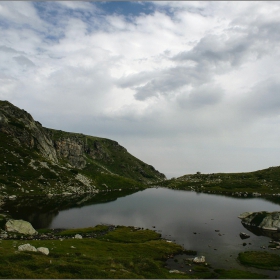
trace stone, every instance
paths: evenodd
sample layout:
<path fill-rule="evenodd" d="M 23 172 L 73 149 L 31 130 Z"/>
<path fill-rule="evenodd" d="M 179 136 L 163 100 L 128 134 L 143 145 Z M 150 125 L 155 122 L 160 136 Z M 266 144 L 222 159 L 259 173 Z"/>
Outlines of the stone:
<path fill-rule="evenodd" d="M 22 220 L 14 220 L 10 219 L 12 220 L 8 220 L 5 225 L 5 230 L 8 232 L 14 232 L 26 235 L 34 235 L 38 234 L 38 233 L 29 222 Z"/>
<path fill-rule="evenodd" d="M 38 246 L 37 251 L 43 253 L 41 254 L 48 255 L 49 253 L 49 249 L 45 247 L 39 247 Z"/>
<path fill-rule="evenodd" d="M 26 244 L 25 244 L 18 246 L 18 251 L 30 251 L 37 252 L 37 249 L 33 246 L 28 243 Z"/>
<path fill-rule="evenodd" d="M 239 233 L 241 234 L 239 234 L 241 238 L 241 239 L 245 239 L 250 238 L 250 235 L 246 233 L 242 232 Z"/>
<path fill-rule="evenodd" d="M 193 260 L 194 263 L 205 263 L 205 257 L 203 256 L 199 256 L 201 257 L 195 257 Z"/>
<path fill-rule="evenodd" d="M 75 237 L 75 239 L 82 239 L 83 238 L 80 234 L 76 234 Z"/>
<path fill-rule="evenodd" d="M 170 270 L 169 273 L 174 273 L 181 274 L 185 274 L 185 273 L 178 270 Z"/>

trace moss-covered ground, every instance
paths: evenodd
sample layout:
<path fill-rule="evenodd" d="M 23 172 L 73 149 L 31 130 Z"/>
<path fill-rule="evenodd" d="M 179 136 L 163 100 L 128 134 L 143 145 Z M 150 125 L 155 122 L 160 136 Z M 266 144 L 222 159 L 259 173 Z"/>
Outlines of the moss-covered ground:
<path fill-rule="evenodd" d="M 276 254 L 269 253 L 265 251 L 247 251 L 245 252 L 239 253 L 238 258 L 241 264 L 248 266 L 250 266 L 262 269 L 273 270 L 280 270 L 280 256 Z"/>

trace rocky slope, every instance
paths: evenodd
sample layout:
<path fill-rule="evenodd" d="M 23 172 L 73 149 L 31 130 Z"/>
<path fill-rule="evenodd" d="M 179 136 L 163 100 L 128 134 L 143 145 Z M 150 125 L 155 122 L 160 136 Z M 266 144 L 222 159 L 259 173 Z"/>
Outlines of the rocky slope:
<path fill-rule="evenodd" d="M 90 136 L 77 133 L 72 133 L 46 128 L 32 118 L 30 114 L 7 101 L 0 101 L 0 195 L 35 194 L 63 194 L 94 192 L 101 190 L 124 189 L 143 188 L 146 184 L 165 179 L 165 175 L 159 172 L 153 167 L 141 161 L 128 153 L 126 149 L 114 141 L 108 139 Z"/>

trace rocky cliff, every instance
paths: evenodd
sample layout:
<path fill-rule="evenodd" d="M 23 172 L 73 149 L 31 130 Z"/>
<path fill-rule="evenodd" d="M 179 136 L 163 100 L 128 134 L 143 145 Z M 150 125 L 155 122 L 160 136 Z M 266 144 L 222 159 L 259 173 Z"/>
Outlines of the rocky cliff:
<path fill-rule="evenodd" d="M 0 159 L 0 193 L 12 194 L 20 189 L 22 193 L 30 193 L 31 189 L 33 192 L 56 193 L 60 192 L 69 193 L 79 190 L 79 192 L 96 191 L 99 189 L 108 189 L 142 187 L 146 184 L 165 179 L 165 175 L 159 172 L 153 167 L 145 163 L 128 153 L 126 149 L 120 145 L 115 141 L 103 138 L 90 136 L 78 133 L 72 133 L 46 128 L 32 118 L 30 114 L 7 101 L 0 101 L 0 150 L 1 154 Z"/>

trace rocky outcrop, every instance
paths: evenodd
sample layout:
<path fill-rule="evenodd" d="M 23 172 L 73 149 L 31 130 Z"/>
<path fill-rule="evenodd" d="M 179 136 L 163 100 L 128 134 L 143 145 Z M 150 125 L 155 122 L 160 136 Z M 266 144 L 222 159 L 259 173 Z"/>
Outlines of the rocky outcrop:
<path fill-rule="evenodd" d="M 20 144 L 24 144 L 30 148 L 39 150 L 42 155 L 53 162 L 57 162 L 56 150 L 54 148 L 52 139 L 45 132 L 45 130 L 40 123 L 34 120 L 30 114 L 25 111 L 18 108 L 10 103 L 6 101 L 5 102 L 1 101 L 0 112 L 0 131 L 12 136 L 16 142 Z"/>
<path fill-rule="evenodd" d="M 77 168 L 81 169 L 85 167 L 86 163 L 86 161 L 84 157 L 83 158 L 84 152 L 84 147 L 83 142 L 80 141 L 75 139 L 67 138 L 60 138 L 59 140 L 55 140 L 54 142 L 54 146 L 56 150 L 58 158 L 64 158 L 68 160 L 71 165 Z"/>
<path fill-rule="evenodd" d="M 261 211 L 263 212 L 244 213 L 239 216 L 241 219 L 242 224 L 249 226 L 256 227 L 263 229 L 263 230 L 280 231 L 280 212 L 269 212 Z"/>
<path fill-rule="evenodd" d="M 22 234 L 27 235 L 35 235 L 38 233 L 29 222 L 22 220 L 14 220 L 10 219 L 12 220 L 8 220 L 5 225 L 5 230 L 8 232 L 13 232 Z"/>

